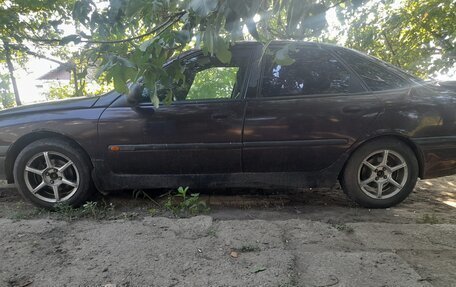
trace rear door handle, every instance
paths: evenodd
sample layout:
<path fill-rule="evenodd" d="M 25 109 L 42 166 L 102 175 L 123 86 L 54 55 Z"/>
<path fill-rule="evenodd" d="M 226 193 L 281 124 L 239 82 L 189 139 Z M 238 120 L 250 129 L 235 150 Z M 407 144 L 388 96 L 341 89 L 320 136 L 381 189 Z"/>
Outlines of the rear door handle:
<path fill-rule="evenodd" d="M 347 106 L 342 109 L 342 111 L 345 113 L 358 113 L 362 111 L 362 108 L 359 106 Z"/>

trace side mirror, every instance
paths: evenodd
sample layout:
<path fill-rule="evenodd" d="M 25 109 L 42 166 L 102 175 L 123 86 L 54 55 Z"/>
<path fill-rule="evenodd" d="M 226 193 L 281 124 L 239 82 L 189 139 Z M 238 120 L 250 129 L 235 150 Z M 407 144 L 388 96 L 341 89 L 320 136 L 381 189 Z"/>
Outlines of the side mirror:
<path fill-rule="evenodd" d="M 144 88 L 144 86 L 141 80 L 138 81 L 138 82 L 130 84 L 129 89 L 127 96 L 127 102 L 133 106 L 137 106 L 140 103 L 142 95 Z"/>

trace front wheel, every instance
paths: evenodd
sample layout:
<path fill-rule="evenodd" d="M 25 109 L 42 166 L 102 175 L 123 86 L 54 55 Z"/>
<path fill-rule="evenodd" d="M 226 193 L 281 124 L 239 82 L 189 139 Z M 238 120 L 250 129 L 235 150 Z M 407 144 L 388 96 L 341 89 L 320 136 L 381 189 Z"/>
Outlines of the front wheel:
<path fill-rule="evenodd" d="M 14 178 L 19 191 L 23 197 L 39 207 L 47 208 L 51 208 L 60 203 L 64 203 L 74 206 L 80 205 L 88 199 L 92 191 L 92 187 L 90 174 L 91 166 L 87 155 L 75 145 L 62 139 L 48 138 L 40 140 L 34 142 L 24 148 L 17 158 L 14 167 Z"/>
<path fill-rule="evenodd" d="M 348 196 L 362 206 L 370 208 L 384 208 L 393 206 L 401 202 L 413 191 L 418 177 L 418 163 L 414 153 L 406 144 L 399 140 L 392 138 L 383 138 L 367 143 L 354 152 L 347 164 L 344 170 L 341 182 L 344 190 Z"/>

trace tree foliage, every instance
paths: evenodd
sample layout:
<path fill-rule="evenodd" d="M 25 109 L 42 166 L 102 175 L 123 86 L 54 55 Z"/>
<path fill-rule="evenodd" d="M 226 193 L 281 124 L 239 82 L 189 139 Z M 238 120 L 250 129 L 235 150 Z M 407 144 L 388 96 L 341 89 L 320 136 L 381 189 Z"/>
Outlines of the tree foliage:
<path fill-rule="evenodd" d="M 14 64 L 23 65 L 28 59 L 29 55 L 40 56 L 40 50 L 44 50 L 49 51 L 49 47 L 43 47 L 39 45 L 33 45 L 33 39 L 47 37 L 57 37 L 62 34 L 61 25 L 71 19 L 71 11 L 74 1 L 66 0 L 16 0 L 12 1 L 6 0 L 0 0 L 0 63 L 4 63 L 8 68 L 10 78 L 16 98 L 16 102 L 20 105 L 20 100 L 14 76 L 15 69 Z"/>
<path fill-rule="evenodd" d="M 16 0 L 12 1 L 4 0 L 0 0 L 0 40 L 9 44 L 16 63 L 23 64 L 27 59 L 27 55 L 39 55 L 39 52 L 49 52 L 50 46 L 46 46 L 36 45 L 34 39 L 58 37 L 63 33 L 62 25 L 68 23 L 71 19 L 71 11 L 73 8 L 74 0 Z M 0 61 L 5 61 L 5 50 L 3 45 L 0 51 Z"/>
<path fill-rule="evenodd" d="M 150 90 L 156 90 L 156 82 L 166 83 L 170 78 L 181 79 L 183 69 L 177 65 L 165 70 L 161 69 L 164 63 L 184 50 L 196 47 L 226 63 L 231 59 L 229 48 L 236 40 L 256 40 L 265 44 L 274 39 L 285 39 L 323 41 L 331 41 L 361 50 L 385 60 L 421 76 L 428 76 L 438 71 L 445 71 L 454 67 L 455 60 L 456 10 L 454 0 L 395 1 L 389 0 L 182 0 L 0 0 L 0 38 L 14 48 L 14 57 L 17 63 L 23 61 L 31 46 L 37 51 L 54 48 L 62 58 L 66 57 L 76 64 L 75 74 L 78 78 L 80 89 L 84 89 L 84 80 L 90 66 L 98 67 L 98 75 L 107 82 L 112 83 L 117 91 L 127 92 L 127 82 L 134 82 L 141 78 Z M 342 24 L 338 36 L 328 32 L 327 11 L 334 11 Z M 275 60 L 284 64 L 292 62 L 288 54 L 288 46 L 276 52 Z M 64 23 L 74 25 L 74 33 L 62 36 L 62 27 Z M 75 57 L 65 49 L 69 45 L 77 45 L 81 52 Z M 0 53 L 0 61 L 4 60 L 4 48 Z"/>
<path fill-rule="evenodd" d="M 280 35 L 294 39 L 303 39 L 318 36 L 327 25 L 325 15 L 326 10 L 338 6 L 341 2 L 328 0 L 325 5 L 316 0 L 303 1 L 291 0 L 158 0 L 154 1 L 136 0 L 111 0 L 108 6 L 100 8 L 91 0 L 76 1 L 73 16 L 91 35 L 83 34 L 68 36 L 73 42 L 85 42 L 92 51 L 87 55 L 93 62 L 98 62 L 100 67 L 99 74 L 106 73 L 107 79 L 113 81 L 115 88 L 123 93 L 127 91 L 126 83 L 130 81 L 134 82 L 142 78 L 146 87 L 154 91 L 156 81 L 165 82 L 170 76 L 167 72 L 173 77 L 182 72 L 179 67 L 163 70 L 162 65 L 171 57 L 184 50 L 194 47 L 202 49 L 204 53 L 213 55 L 226 64 L 231 58 L 229 47 L 234 41 L 253 39 L 266 43 Z M 346 9 L 354 9 L 360 1 L 343 1 Z M 278 56 L 286 59 L 286 52 L 282 51 Z"/>
<path fill-rule="evenodd" d="M 456 2 L 452 0 L 405 0 L 397 6 L 398 1 L 390 0 L 383 1 L 372 1 L 363 6 L 349 18 L 342 16 L 347 22 L 349 28 L 348 33 L 347 46 L 366 52 L 422 77 L 426 77 L 436 72 L 446 72 L 452 68 L 456 68 Z"/>

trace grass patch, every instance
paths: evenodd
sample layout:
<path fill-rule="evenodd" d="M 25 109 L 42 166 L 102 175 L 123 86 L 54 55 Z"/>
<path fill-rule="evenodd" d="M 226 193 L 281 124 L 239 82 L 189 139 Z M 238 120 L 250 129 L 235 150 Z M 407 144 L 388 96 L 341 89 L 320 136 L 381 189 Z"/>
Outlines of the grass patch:
<path fill-rule="evenodd" d="M 31 207 L 23 202 L 19 202 L 15 204 L 15 208 L 8 216 L 7 214 L 7 218 L 14 220 L 20 220 L 38 218 L 44 217 L 49 215 L 49 210 L 44 209 L 35 207 Z"/>
<path fill-rule="evenodd" d="M 44 215 L 50 213 L 47 210 L 38 208 L 32 208 L 34 209 L 20 210 L 15 212 L 8 217 L 9 219 L 16 220 L 30 219 L 43 216 Z"/>
<path fill-rule="evenodd" d="M 441 223 L 441 220 L 434 214 L 425 214 L 421 216 L 422 217 L 417 219 L 417 223 L 422 224 L 436 224 Z"/>
<path fill-rule="evenodd" d="M 82 218 L 101 219 L 105 219 L 113 215 L 114 207 L 112 203 L 109 204 L 103 201 L 101 202 L 87 202 L 82 206 L 78 208 L 74 208 L 66 203 L 61 204 L 57 204 L 54 209 L 52 214 L 62 219 L 73 220 Z"/>

